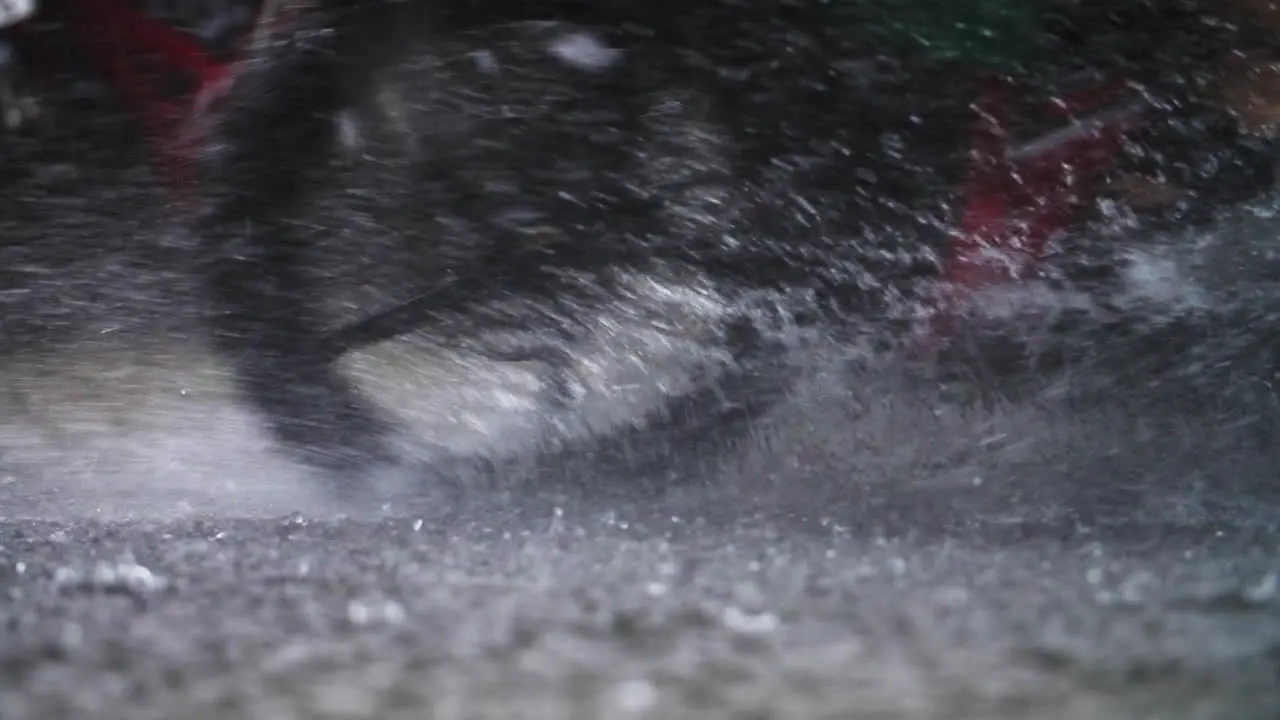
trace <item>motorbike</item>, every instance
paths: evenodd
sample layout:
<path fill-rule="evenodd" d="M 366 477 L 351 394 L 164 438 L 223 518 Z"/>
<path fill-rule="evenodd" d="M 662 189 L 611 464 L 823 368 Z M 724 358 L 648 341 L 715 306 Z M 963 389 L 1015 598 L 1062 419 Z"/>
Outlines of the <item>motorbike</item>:
<path fill-rule="evenodd" d="M 1071 245 L 1080 228 L 1099 222 L 1098 207 L 1116 174 L 1138 166 L 1162 172 L 1179 167 L 1199 199 L 1166 203 L 1149 212 L 1152 224 L 1187 225 L 1209 208 L 1258 196 L 1273 188 L 1271 148 L 1241 140 L 1222 114 L 1196 105 L 1185 82 L 1168 82 L 1167 65 L 1145 75 L 1119 62 L 1089 63 L 1079 58 L 1108 50 L 1084 47 L 1069 66 L 1022 77 L 971 72 L 963 81 L 946 68 L 933 69 L 938 97 L 924 97 L 925 117 L 909 101 L 856 122 L 876 129 L 878 161 L 865 166 L 883 193 L 909 159 L 899 147 L 915 126 L 924 146 L 946 146 L 927 173 L 900 180 L 940 201 L 926 210 L 894 201 L 889 223 L 918 225 L 917 251 L 905 265 L 858 258 L 867 272 L 906 273 L 915 296 L 929 298 L 902 315 L 898 333 L 935 349 L 963 330 L 965 297 L 989 287 L 1065 277 L 1078 282 L 1110 282 L 1114 257 L 1098 261 L 1090 249 Z M 45 36 L 32 47 L 72 43 L 89 55 L 105 82 L 129 103 L 155 150 L 155 162 L 201 223 L 232 205 L 256 202 L 236 196 L 202 209 L 203 180 L 197 157 L 215 118 L 234 135 L 236 122 L 276 122 L 270 110 L 235 108 L 221 117 L 218 104 L 262 80 L 252 64 L 269 57 L 286 63 L 298 49 L 281 48 L 315 27 L 307 14 L 325 15 L 326 2 L 296 7 L 267 2 L 187 3 L 187 16 L 125 0 L 63 1 L 41 9 L 58 18 L 57 41 Z M 280 440 L 312 463 L 345 474 L 377 457 L 384 428 L 375 409 L 332 370 L 342 356 L 437 323 L 442 313 L 483 293 L 467 279 L 452 278 L 447 292 L 429 288 L 336 327 L 318 321 L 298 327 L 297 313 L 266 308 L 282 295 L 247 291 L 261 270 L 223 269 L 212 294 L 221 298 L 224 346 L 249 398 L 271 420 Z M 774 343 L 740 317 L 723 328 L 734 364 L 614 438 L 619 453 L 635 461 L 634 447 L 661 441 L 689 444 L 732 427 L 745 427 L 785 396 L 789 372 Z M 843 77 L 835 80 L 854 108 L 860 98 L 928 95 L 929 72 L 882 56 L 857 57 L 841 46 Z M 765 254 L 727 271 L 739 278 L 758 273 L 805 284 L 788 273 L 825 274 L 834 259 L 847 264 L 839 249 L 808 266 L 792 259 L 805 253 Z M 554 368 L 555 398 L 572 402 L 564 342 L 492 353 L 503 359 L 545 361 Z M 741 95 L 726 102 L 746 114 L 754 110 L 755 79 L 723 81 Z M 503 257 L 484 256 L 494 267 L 482 280 L 522 287 L 503 267 Z M 450 19 L 459 29 L 447 42 L 488 25 L 461 11 Z M 769 126 L 779 139 L 752 141 L 764 156 L 792 130 L 781 120 Z M 815 174 L 815 195 L 825 196 L 835 179 Z M 540 316 L 566 313 L 553 297 Z M 651 35 L 687 32 L 676 21 Z M 881 318 L 893 315 L 884 303 L 872 303 Z M 833 199 L 843 212 L 864 207 Z M 227 185 L 228 175 L 214 172 L 212 183 Z M 791 100 L 805 95 L 799 88 L 780 95 Z M 559 292 L 549 282 L 529 292 Z M 858 288 L 855 302 L 867 304 L 865 288 Z M 787 108 L 769 106 L 766 112 L 784 114 Z M 241 222 L 258 211 L 232 215 Z M 596 437 L 593 453 L 606 444 Z"/>

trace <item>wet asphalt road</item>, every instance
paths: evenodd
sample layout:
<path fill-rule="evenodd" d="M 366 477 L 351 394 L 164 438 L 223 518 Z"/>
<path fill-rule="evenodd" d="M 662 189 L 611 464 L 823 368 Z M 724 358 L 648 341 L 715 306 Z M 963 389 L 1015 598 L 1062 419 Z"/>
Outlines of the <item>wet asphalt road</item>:
<path fill-rule="evenodd" d="M 1275 526 L 1127 524 L 1109 531 L 1084 532 L 1062 524 L 964 522 L 921 511 L 917 527 L 880 534 L 818 521 L 799 528 L 764 521 L 717 528 L 684 518 L 549 517 L 538 527 L 504 529 L 500 522 L 438 529 L 411 519 L 325 522 L 303 518 L 100 523 L 5 522 L 0 528 L 0 586 L 4 590 L 0 718 L 534 718 L 713 717 L 737 718 L 1274 718 L 1280 710 L 1280 604 Z"/>
<path fill-rule="evenodd" d="M 251 485 L 223 502 L 148 514 L 136 496 L 128 517 L 108 517 L 126 505 L 98 486 L 97 518 L 57 519 L 57 502 L 0 524 L 0 718 L 807 718 L 1275 718 L 1280 711 L 1280 509 L 1274 481 L 1278 458 L 1225 420 L 1197 427 L 1185 417 L 1138 412 L 1067 415 L 1061 408 L 927 413 L 901 398 L 862 412 L 856 425 L 840 412 L 851 399 L 823 385 L 757 430 L 754 441 L 709 473 L 655 498 L 618 478 L 595 477 L 574 492 L 518 482 L 452 497 L 456 506 L 433 517 L 386 509 L 382 517 L 280 512 L 289 499 L 253 504 Z M 22 514 L 23 482 L 12 478 L 4 488 L 8 512 Z M 166 478 L 166 492 L 200 497 L 178 470 Z M 104 477 L 124 497 L 145 479 Z"/>

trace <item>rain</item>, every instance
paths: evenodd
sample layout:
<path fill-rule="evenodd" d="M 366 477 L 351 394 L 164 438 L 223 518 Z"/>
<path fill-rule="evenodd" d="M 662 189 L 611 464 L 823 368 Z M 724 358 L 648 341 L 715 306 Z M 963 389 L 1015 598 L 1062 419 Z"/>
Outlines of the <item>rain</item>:
<path fill-rule="evenodd" d="M 52 3 L 3 33 L 0 246 L 0 718 L 1273 718 L 1280 714 L 1280 403 L 1276 390 L 1280 211 L 1264 26 L 1280 22 L 1263 3 L 1045 2 L 1031 38 L 1027 15 L 981 19 L 969 35 L 957 2 L 722 0 L 671 8 L 625 2 L 481 3 L 188 2 L 138 4 L 216 58 L 200 88 L 155 91 L 189 104 L 175 117 L 137 100 L 103 57 L 140 40 L 82 29 L 134 18 L 122 2 Z"/>

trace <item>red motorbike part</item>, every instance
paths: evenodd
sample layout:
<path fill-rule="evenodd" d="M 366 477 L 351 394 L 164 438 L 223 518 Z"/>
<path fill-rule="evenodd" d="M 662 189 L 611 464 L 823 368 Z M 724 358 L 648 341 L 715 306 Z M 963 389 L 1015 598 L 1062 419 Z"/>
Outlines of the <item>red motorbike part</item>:
<path fill-rule="evenodd" d="M 949 295 L 934 322 L 935 331 L 950 332 L 955 306 L 975 291 L 1027 279 L 1045 257 L 1050 242 L 1072 224 L 1088 194 L 1088 183 L 1114 166 L 1129 135 L 1147 123 L 1153 106 L 1141 94 L 1124 82 L 1102 83 L 1048 102 L 1047 114 L 1068 120 L 1061 128 L 1023 141 L 1010 130 L 1014 117 L 1009 105 L 1017 87 L 1006 79 L 994 82 L 974 106 L 979 117 L 972 147 L 973 159 L 957 218 L 944 275 Z"/>
<path fill-rule="evenodd" d="M 74 4 L 68 23 L 80 45 L 87 50 L 111 87 L 130 104 L 159 150 L 159 160 L 174 182 L 182 188 L 190 184 L 189 165 L 197 139 L 192 133 L 190 120 L 201 111 L 224 89 L 231 76 L 231 65 L 218 61 L 194 36 L 144 13 L 127 0 L 84 0 Z"/>

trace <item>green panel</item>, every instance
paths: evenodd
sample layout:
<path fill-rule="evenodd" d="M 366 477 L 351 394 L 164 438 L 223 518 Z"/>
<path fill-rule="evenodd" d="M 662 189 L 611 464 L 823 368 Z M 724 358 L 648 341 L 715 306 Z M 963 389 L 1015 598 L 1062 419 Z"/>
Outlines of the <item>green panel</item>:
<path fill-rule="evenodd" d="M 1017 67 L 1035 59 L 1043 42 L 1042 23 L 1049 3 L 1044 0 L 830 0 L 837 21 L 854 26 L 851 30 L 865 33 L 874 40 L 893 49 L 911 52 L 923 52 L 936 57 L 997 65 L 1004 68 Z"/>

